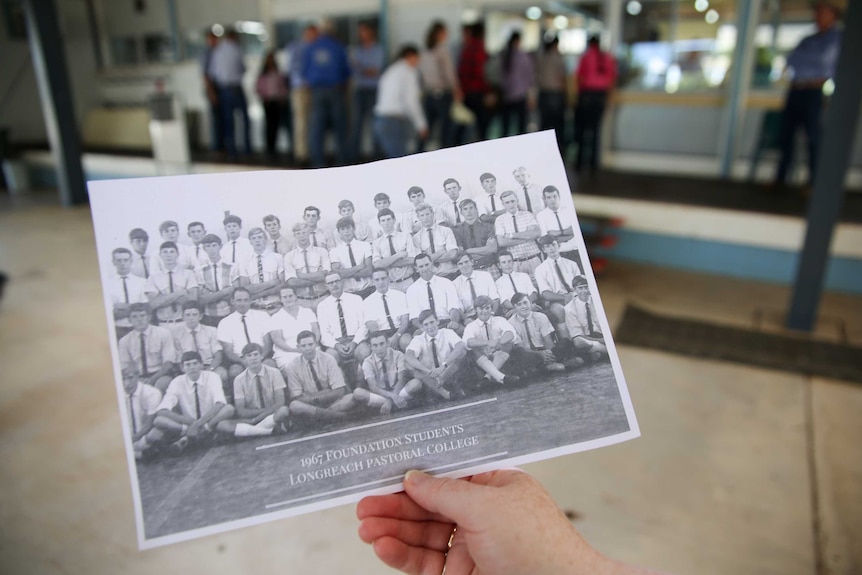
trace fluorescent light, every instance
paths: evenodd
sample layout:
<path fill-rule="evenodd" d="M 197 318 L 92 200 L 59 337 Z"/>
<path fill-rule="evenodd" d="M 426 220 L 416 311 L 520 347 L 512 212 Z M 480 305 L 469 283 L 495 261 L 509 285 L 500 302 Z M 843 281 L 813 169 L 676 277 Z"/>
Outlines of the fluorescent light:
<path fill-rule="evenodd" d="M 527 18 L 531 20 L 539 20 L 542 16 L 542 10 L 537 6 L 532 6 L 527 9 L 525 13 Z"/>
<path fill-rule="evenodd" d="M 569 19 L 563 15 L 559 15 L 554 18 L 553 23 L 556 28 L 560 30 L 568 29 L 569 24 Z"/>
<path fill-rule="evenodd" d="M 637 0 L 631 0 L 626 4 L 626 9 L 629 15 L 636 16 L 641 13 L 642 9 L 642 4 Z"/>
<path fill-rule="evenodd" d="M 695 0 L 694 6 L 697 11 L 701 13 L 706 11 L 709 7 L 709 1 L 707 0 Z"/>
<path fill-rule="evenodd" d="M 705 16 L 705 21 L 709 24 L 714 24 L 718 22 L 720 18 L 719 14 L 715 9 L 710 9 Z"/>

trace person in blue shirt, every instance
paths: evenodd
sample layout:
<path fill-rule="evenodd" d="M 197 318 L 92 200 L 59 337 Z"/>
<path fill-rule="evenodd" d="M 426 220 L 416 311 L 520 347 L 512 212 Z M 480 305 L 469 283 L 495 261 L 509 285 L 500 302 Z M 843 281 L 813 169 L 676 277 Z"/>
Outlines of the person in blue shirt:
<path fill-rule="evenodd" d="M 290 99 L 293 116 L 292 137 L 291 145 L 294 158 L 299 166 L 307 164 L 309 155 L 308 148 L 308 121 L 310 114 L 310 97 L 306 83 L 301 72 L 301 68 L 304 52 L 308 45 L 316 40 L 319 34 L 318 26 L 309 23 L 304 29 L 301 37 L 286 47 L 285 52 L 286 58 L 289 63 Z"/>
<path fill-rule="evenodd" d="M 323 33 L 303 50 L 300 71 L 310 91 L 311 97 L 311 120 L 309 132 L 309 150 L 312 167 L 325 167 L 324 144 L 327 126 L 331 125 L 334 131 L 336 151 L 336 163 L 345 164 L 346 124 L 346 86 L 351 74 L 346 51 L 343 45 L 332 37 L 328 28 L 324 27 Z"/>
<path fill-rule="evenodd" d="M 788 172 L 792 162 L 795 134 L 800 127 L 805 130 L 808 148 L 809 184 L 814 181 L 820 136 L 820 120 L 823 101 L 823 86 L 834 74 L 840 49 L 842 33 L 837 24 L 842 10 L 835 0 L 819 0 L 814 7 L 814 17 L 817 28 L 816 33 L 803 39 L 787 58 L 787 65 L 792 71 L 792 83 L 784 106 L 779 142 L 781 156 L 776 175 L 776 185 L 782 186 L 786 183 Z"/>
<path fill-rule="evenodd" d="M 377 42 L 375 29 L 369 23 L 361 22 L 358 26 L 359 45 L 351 48 L 350 55 L 350 61 L 352 72 L 352 89 L 349 161 L 356 163 L 359 159 L 366 120 L 371 120 L 376 99 L 378 83 L 384 64 L 385 55 L 382 46 Z"/>

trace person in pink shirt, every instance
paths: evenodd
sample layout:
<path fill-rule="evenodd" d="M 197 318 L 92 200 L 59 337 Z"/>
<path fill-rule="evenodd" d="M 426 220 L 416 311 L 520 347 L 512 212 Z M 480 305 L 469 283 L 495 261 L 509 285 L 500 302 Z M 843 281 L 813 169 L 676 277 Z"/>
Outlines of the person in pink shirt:
<path fill-rule="evenodd" d="M 578 94 L 575 115 L 575 139 L 577 146 L 575 169 L 580 173 L 586 160 L 593 175 L 597 171 L 599 163 L 600 137 L 601 121 L 609 95 L 615 85 L 617 73 L 616 61 L 612 55 L 602 52 L 598 37 L 591 37 L 587 49 L 579 63 L 575 78 L 575 82 Z"/>
<path fill-rule="evenodd" d="M 260 75 L 257 81 L 256 90 L 262 102 L 265 114 L 266 144 L 267 152 L 270 157 L 274 157 L 276 152 L 276 143 L 283 112 L 289 97 L 289 93 L 285 79 L 279 70 L 275 58 L 275 51 L 270 51 L 267 55 Z"/>

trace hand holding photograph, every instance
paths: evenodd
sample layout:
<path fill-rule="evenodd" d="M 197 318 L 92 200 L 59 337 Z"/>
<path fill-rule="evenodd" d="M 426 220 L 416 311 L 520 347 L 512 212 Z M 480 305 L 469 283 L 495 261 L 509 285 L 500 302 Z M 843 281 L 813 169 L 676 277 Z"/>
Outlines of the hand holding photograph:
<path fill-rule="evenodd" d="M 356 166 L 322 170 L 266 171 L 89 182 L 89 187 L 115 373 L 141 548 L 149 548 L 347 503 L 367 495 L 398 492 L 408 469 L 458 477 L 601 447 L 638 437 L 638 426 L 576 216 L 566 173 L 552 132 L 541 132 Z"/>

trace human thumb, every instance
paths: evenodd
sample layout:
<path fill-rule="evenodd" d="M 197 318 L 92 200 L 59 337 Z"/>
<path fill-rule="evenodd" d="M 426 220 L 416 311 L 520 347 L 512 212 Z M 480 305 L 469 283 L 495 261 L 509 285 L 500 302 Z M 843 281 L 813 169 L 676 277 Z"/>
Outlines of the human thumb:
<path fill-rule="evenodd" d="M 421 471 L 411 470 L 405 476 L 404 485 L 405 491 L 414 501 L 427 510 L 444 516 L 456 523 L 465 526 L 476 516 L 472 511 L 481 507 L 490 487 L 474 484 L 468 481 L 448 478 L 435 477 Z"/>

